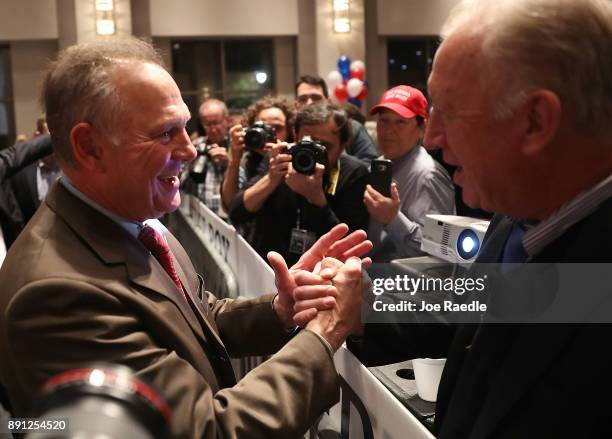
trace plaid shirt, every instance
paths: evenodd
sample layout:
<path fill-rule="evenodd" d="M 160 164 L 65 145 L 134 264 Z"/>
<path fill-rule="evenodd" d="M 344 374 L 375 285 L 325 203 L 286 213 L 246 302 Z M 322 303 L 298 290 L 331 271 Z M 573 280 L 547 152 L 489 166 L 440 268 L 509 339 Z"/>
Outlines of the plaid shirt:
<path fill-rule="evenodd" d="M 221 188 L 221 184 L 223 180 L 225 169 L 212 163 L 213 162 L 207 159 L 204 170 L 205 176 L 205 183 L 198 184 L 196 190 L 196 194 L 199 199 L 219 216 L 224 219 L 228 217 L 227 212 L 223 209 L 220 192 Z M 207 137 L 199 137 L 193 141 L 194 146 L 198 146 L 201 144 L 206 142 Z"/>

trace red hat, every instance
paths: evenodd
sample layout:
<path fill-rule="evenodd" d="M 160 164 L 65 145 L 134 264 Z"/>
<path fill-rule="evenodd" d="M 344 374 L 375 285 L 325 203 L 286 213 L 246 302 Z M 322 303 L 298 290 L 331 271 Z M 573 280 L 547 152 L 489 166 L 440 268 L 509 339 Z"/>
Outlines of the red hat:
<path fill-rule="evenodd" d="M 405 118 L 413 118 L 417 116 L 427 118 L 427 101 L 422 92 L 415 88 L 409 86 L 401 85 L 392 88 L 384 93 L 379 104 L 375 106 L 370 110 L 369 114 L 374 115 L 382 108 L 386 108 L 395 112 Z"/>

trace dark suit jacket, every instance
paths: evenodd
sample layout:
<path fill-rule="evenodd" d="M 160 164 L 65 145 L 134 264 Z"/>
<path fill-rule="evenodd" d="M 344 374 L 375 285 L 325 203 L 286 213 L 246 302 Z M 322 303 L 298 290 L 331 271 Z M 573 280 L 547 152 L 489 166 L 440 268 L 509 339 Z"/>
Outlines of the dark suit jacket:
<path fill-rule="evenodd" d="M 23 226 L 21 218 L 21 214 L 15 211 L 16 206 L 12 206 L 9 200 L 9 194 L 6 192 L 9 187 L 6 183 L 7 179 L 25 167 L 52 152 L 51 140 L 49 135 L 42 135 L 27 141 L 18 143 L 10 147 L 0 151 L 0 226 L 2 230 L 5 242 L 8 247 L 12 244 Z"/>
<path fill-rule="evenodd" d="M 591 438 L 612 437 L 612 426 L 609 401 L 612 388 L 612 378 L 608 362 L 603 357 L 612 334 L 612 325 L 594 324 L 468 324 L 455 326 L 455 335 L 449 347 L 431 334 L 438 336 L 441 328 L 436 325 L 406 325 L 378 328 L 376 334 L 380 343 L 383 329 L 388 330 L 384 337 L 388 357 L 394 355 L 393 346 L 402 346 L 397 351 L 406 355 L 403 359 L 419 357 L 447 350 L 447 360 L 438 392 L 435 423 L 437 437 L 446 439 L 561 438 Z M 595 212 L 569 229 L 534 258 L 533 263 L 551 262 L 568 263 L 610 262 L 610 247 L 612 243 L 612 200 L 608 200 Z M 512 224 L 508 217 L 496 216 L 490 226 L 478 262 L 500 262 L 504 246 Z M 376 344 L 375 340 L 369 336 L 362 343 Z M 372 357 L 372 348 L 364 350 Z M 393 361 L 400 361 L 396 351 Z"/>
<path fill-rule="evenodd" d="M 26 167 L 16 174 L 11 177 L 11 186 L 23 218 L 24 224 L 28 222 L 40 205 L 38 193 L 37 173 L 39 165 L 39 162 L 34 162 Z"/>
<path fill-rule="evenodd" d="M 101 361 L 126 365 L 146 379 L 165 396 L 174 412 L 173 434 L 178 437 L 235 438 L 290 438 L 302 435 L 309 425 L 338 398 L 337 374 L 330 356 L 321 340 L 310 331 L 302 331 L 283 347 L 288 337 L 271 307 L 271 295 L 251 300 L 219 300 L 204 290 L 203 279 L 196 274 L 187 254 L 172 235 L 167 236 L 180 278 L 197 309 L 192 310 L 163 268 L 138 241 L 121 227 L 71 194 L 60 184 L 56 184 L 10 250 L 0 273 L 0 379 L 7 389 L 15 416 L 23 416 L 30 400 L 39 386 L 52 375 L 91 362 Z M 249 374 L 237 386 L 228 356 L 271 354 L 281 348 L 269 361 Z"/>

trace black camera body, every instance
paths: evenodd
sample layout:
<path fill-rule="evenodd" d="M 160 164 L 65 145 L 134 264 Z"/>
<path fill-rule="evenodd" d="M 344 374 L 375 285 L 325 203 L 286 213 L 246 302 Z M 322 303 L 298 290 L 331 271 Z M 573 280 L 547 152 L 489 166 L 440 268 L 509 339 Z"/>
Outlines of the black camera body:
<path fill-rule="evenodd" d="M 300 173 L 308 175 L 314 174 L 317 162 L 327 167 L 327 155 L 326 148 L 319 142 L 313 139 L 309 136 L 304 136 L 300 141 L 292 145 L 289 150 L 288 153 L 292 155 L 292 163 L 293 169 Z"/>
<path fill-rule="evenodd" d="M 205 177 L 205 169 L 207 161 L 211 159 L 209 152 L 213 147 L 213 144 L 208 144 L 207 139 L 195 146 L 197 155 L 190 167 L 189 175 L 197 184 L 204 183 Z"/>
<path fill-rule="evenodd" d="M 275 128 L 261 121 L 256 121 L 249 127 L 244 130 L 244 142 L 246 150 L 252 150 L 262 148 L 268 143 L 276 143 L 276 132 Z"/>

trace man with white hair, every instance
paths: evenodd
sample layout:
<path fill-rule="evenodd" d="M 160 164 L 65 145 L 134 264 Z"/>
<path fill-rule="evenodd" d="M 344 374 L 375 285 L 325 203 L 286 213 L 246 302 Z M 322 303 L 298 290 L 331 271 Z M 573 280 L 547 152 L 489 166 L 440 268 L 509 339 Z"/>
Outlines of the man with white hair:
<path fill-rule="evenodd" d="M 443 41 L 436 55 L 428 85 L 433 106 L 425 138 L 428 148 L 441 148 L 445 162 L 457 166 L 453 181 L 462 187 L 466 204 L 496 212 L 479 257 L 479 262 L 518 263 L 522 269 L 531 266 L 523 263 L 581 263 L 609 263 L 612 243 L 612 45 L 612 2 L 605 0 L 466 0 L 456 7 L 443 29 Z M 436 403 L 435 431 L 438 438 L 543 438 L 612 437 L 608 400 L 612 384 L 608 363 L 598 359 L 612 335 L 612 325 L 568 318 L 560 324 L 532 324 L 520 323 L 459 325 L 449 349 Z M 423 356 L 414 346 L 428 337 L 437 325 L 405 325 L 395 337 L 373 340 L 412 350 L 411 356 Z M 596 304 L 584 303 L 584 291 L 576 291 L 574 306 L 596 308 Z M 533 288 L 532 300 L 539 301 L 549 283 Z M 373 325 L 365 325 L 364 346 L 372 340 Z"/>

